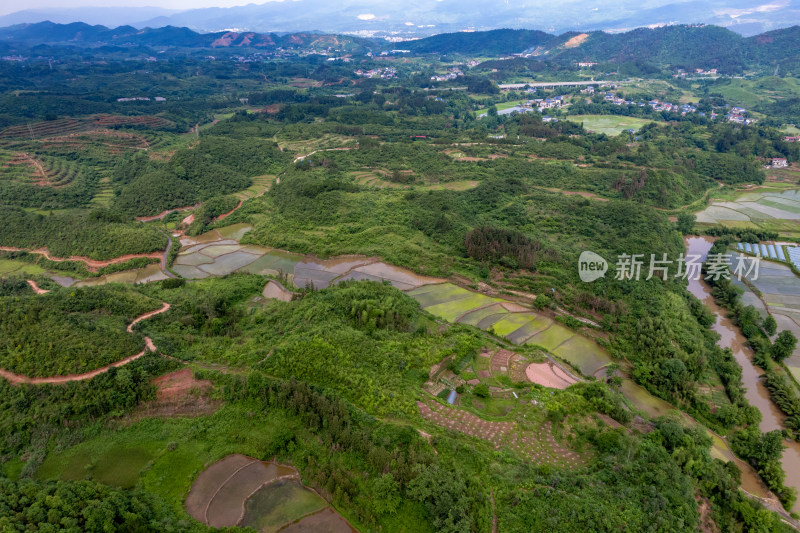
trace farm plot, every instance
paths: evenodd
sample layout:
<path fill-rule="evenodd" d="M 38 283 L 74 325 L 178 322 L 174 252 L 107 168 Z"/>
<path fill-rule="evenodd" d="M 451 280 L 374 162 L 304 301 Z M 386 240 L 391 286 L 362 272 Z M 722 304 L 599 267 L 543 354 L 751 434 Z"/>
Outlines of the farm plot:
<path fill-rule="evenodd" d="M 794 273 L 788 265 L 772 262 L 762 262 L 758 276 L 754 279 L 747 280 L 761 293 L 760 296 L 752 292 L 748 286 L 743 283 L 735 284 L 744 291 L 743 300 L 758 303 L 757 309 L 766 305 L 766 309 L 775 319 L 778 325 L 778 331 L 785 330 L 791 331 L 796 337 L 800 338 L 800 279 Z M 790 357 L 783 361 L 796 380 L 800 380 L 800 348 L 797 348 Z"/>
<path fill-rule="evenodd" d="M 705 209 L 697 214 L 697 222 L 703 224 L 719 224 L 730 227 L 758 227 L 788 234 L 800 232 L 800 190 L 793 188 L 786 189 L 776 185 L 755 190 L 743 192 L 730 201 L 716 201 Z"/>
<path fill-rule="evenodd" d="M 300 517 L 315 513 L 327 507 L 327 502 L 313 492 L 307 489 L 298 480 L 282 480 L 263 488 L 257 492 L 247 501 L 245 513 L 241 525 L 266 533 L 277 531 L 282 526 L 295 520 Z"/>
<path fill-rule="evenodd" d="M 61 188 L 67 186 L 78 178 L 82 171 L 80 166 L 77 162 L 49 156 L 38 156 L 25 152 L 13 152 L 0 155 L 0 180 L 14 181 L 21 184 L 45 187 Z"/>
<path fill-rule="evenodd" d="M 325 288 L 331 284 L 351 279 L 362 280 L 387 281 L 401 290 L 410 290 L 425 284 L 440 282 L 442 280 L 418 275 L 410 271 L 361 256 L 346 256 L 324 260 L 314 257 L 251 245 L 243 245 L 239 241 L 252 227 L 246 224 L 236 224 L 213 230 L 197 237 L 183 237 L 180 242 L 184 248 L 175 260 L 173 270 L 181 276 L 191 279 L 225 275 L 237 271 L 263 275 L 276 275 L 283 273 L 291 276 L 295 285 L 301 287 L 312 285 L 317 289 Z M 473 293 L 459 289 L 467 296 Z"/>
<path fill-rule="evenodd" d="M 58 150 L 62 154 L 66 149 L 75 152 L 87 150 L 91 147 L 102 148 L 108 156 L 117 157 L 128 151 L 145 150 L 151 147 L 150 141 L 146 135 L 135 133 L 104 129 L 99 129 L 53 136 L 37 142 L 38 146 L 44 149 Z"/>
<path fill-rule="evenodd" d="M 119 442 L 107 445 L 99 442 L 83 443 L 62 452 L 50 454 L 36 473 L 37 479 L 57 479 L 75 481 L 91 478 L 101 483 L 126 488 L 134 487 L 139 480 L 140 472 L 156 457 L 164 443 L 156 440 L 135 442 Z"/>
<path fill-rule="evenodd" d="M 585 376 L 594 375 L 603 368 L 612 363 L 610 356 L 595 342 L 585 337 L 576 334 L 572 334 L 571 338 L 551 350 L 551 351 L 562 359 L 567 361 L 579 369 Z M 552 326 L 563 329 L 567 329 L 562 326 L 555 324 Z M 530 343 L 541 344 L 535 341 L 535 336 L 534 340 L 528 341 Z"/>
<path fill-rule="evenodd" d="M 611 362 L 610 356 L 595 342 L 578 334 L 547 317 L 540 315 L 514 303 L 472 292 L 449 283 L 428 285 L 407 292 L 427 311 L 448 321 L 465 323 L 484 329 L 518 344 L 535 344 L 573 364 L 586 375 L 591 375 Z"/>
<path fill-rule="evenodd" d="M 425 310 L 450 322 L 455 322 L 460 317 L 476 309 L 489 305 L 499 300 L 476 293 L 471 293 L 465 290 L 466 294 L 455 299 L 432 305 L 425 307 Z"/>
<path fill-rule="evenodd" d="M 352 533 L 356 531 L 344 518 L 329 507 L 304 518 L 282 529 L 281 532 L 286 533 Z"/>
<path fill-rule="evenodd" d="M 122 115 L 96 114 L 90 117 L 92 124 L 96 126 L 108 127 L 115 126 L 139 126 L 154 130 L 161 129 L 167 129 L 175 127 L 175 123 L 165 118 L 153 115 L 126 116 Z"/>
<path fill-rule="evenodd" d="M 263 175 L 259 176 L 251 177 L 252 185 L 244 190 L 234 194 L 235 197 L 243 201 L 260 196 L 266 192 L 275 180 L 275 175 Z"/>
<path fill-rule="evenodd" d="M 480 322 L 487 317 L 495 315 L 504 315 L 509 313 L 500 303 L 490 305 L 474 310 L 462 316 L 459 320 L 460 323 L 463 323 L 478 327 Z"/>
<path fill-rule="evenodd" d="M 327 502 L 315 493 L 303 486 L 299 479 L 299 473 L 293 468 L 272 462 L 264 462 L 239 454 L 234 454 L 226 457 L 207 468 L 196 478 L 186 498 L 185 505 L 187 513 L 195 519 L 213 527 L 231 527 L 235 526 L 250 527 L 263 532 L 274 532 L 303 518 L 330 508 Z M 337 523 L 348 523 L 330 509 L 339 520 L 325 519 Z"/>
<path fill-rule="evenodd" d="M 549 362 L 544 363 L 532 363 L 527 366 L 525 370 L 526 376 L 530 382 L 538 384 L 549 388 L 564 389 L 577 381 L 557 366 Z"/>
<path fill-rule="evenodd" d="M 585 129 L 599 133 L 614 136 L 618 135 L 628 129 L 637 130 L 646 124 L 653 122 L 650 120 L 623 116 L 601 115 L 575 115 L 569 117 L 569 120 L 579 123 L 583 123 Z"/>
<path fill-rule="evenodd" d="M 549 319 L 530 313 L 509 313 L 507 316 L 496 322 L 491 326 L 494 333 L 499 336 L 508 337 L 521 329 L 540 331 L 546 328 L 552 321 Z"/>
<path fill-rule="evenodd" d="M 33 124 L 13 126 L 3 129 L 0 133 L 0 139 L 13 138 L 38 139 L 50 136 L 67 134 L 86 130 L 92 126 L 84 121 L 72 118 L 65 118 L 49 121 L 45 121 Z"/>
<path fill-rule="evenodd" d="M 14 275 L 29 276 L 46 273 L 44 269 L 36 264 L 30 263 L 16 259 L 6 259 L 0 258 L 0 276 Z"/>
<path fill-rule="evenodd" d="M 275 479 L 277 471 L 269 468 L 262 462 L 255 460 L 238 470 L 220 486 L 209 501 L 205 511 L 205 522 L 212 527 L 227 527 L 237 525 L 243 517 L 245 510 L 245 503 L 249 496 L 265 484 Z"/>
<path fill-rule="evenodd" d="M 471 413 L 455 408 L 432 402 L 428 403 L 417 402 L 422 417 L 438 426 L 465 434 L 488 442 L 498 449 L 505 448 L 510 449 L 526 459 L 541 464 L 548 464 L 556 466 L 577 467 L 585 463 L 585 458 L 578 453 L 558 443 L 552 435 L 552 427 L 549 422 L 542 423 L 534 431 L 521 429 L 516 422 L 510 421 L 500 422 L 486 421 Z"/>

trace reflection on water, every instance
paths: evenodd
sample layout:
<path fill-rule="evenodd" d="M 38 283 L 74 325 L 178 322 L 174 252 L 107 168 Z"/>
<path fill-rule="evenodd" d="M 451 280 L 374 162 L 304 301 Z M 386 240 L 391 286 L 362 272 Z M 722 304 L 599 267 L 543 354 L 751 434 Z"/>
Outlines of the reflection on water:
<path fill-rule="evenodd" d="M 225 275 L 237 271 L 265 275 L 287 274 L 296 286 L 322 289 L 339 282 L 350 279 L 366 279 L 389 282 L 400 290 L 409 290 L 427 283 L 437 283 L 443 280 L 419 275 L 405 269 L 380 262 L 375 258 L 360 256 L 343 256 L 325 260 L 312 256 L 287 252 L 254 245 L 242 245 L 237 241 L 253 227 L 246 224 L 236 224 L 231 226 L 214 230 L 196 237 L 185 237 L 181 239 L 183 248 L 174 262 L 173 270 L 182 276 L 191 279 Z"/>
<path fill-rule="evenodd" d="M 712 329 L 722 337 L 717 344 L 723 348 L 730 348 L 736 360 L 742 368 L 742 381 L 745 388 L 745 395 L 750 404 L 758 408 L 762 415 L 760 430 L 766 432 L 783 428 L 782 423 L 785 417 L 775 404 L 771 401 L 768 391 L 760 378 L 764 372 L 752 362 L 753 351 L 747 346 L 746 339 L 725 312 L 713 300 L 710 287 L 704 280 L 689 280 L 688 290 L 705 304 L 716 316 L 716 322 Z M 783 453 L 782 464 L 787 475 L 785 483 L 800 490 L 800 443 L 784 441 L 787 448 Z M 707 237 L 690 237 L 686 239 L 687 255 L 693 254 L 700 255 L 704 261 L 714 241 Z M 800 512 L 800 503 L 794 505 L 793 511 Z"/>

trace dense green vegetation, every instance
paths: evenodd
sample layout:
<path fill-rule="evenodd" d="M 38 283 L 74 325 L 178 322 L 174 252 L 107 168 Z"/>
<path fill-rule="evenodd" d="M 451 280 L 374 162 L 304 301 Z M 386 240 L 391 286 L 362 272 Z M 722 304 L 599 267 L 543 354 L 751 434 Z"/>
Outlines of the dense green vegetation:
<path fill-rule="evenodd" d="M 234 209 L 238 204 L 238 200 L 232 196 L 221 196 L 211 198 L 203 203 L 201 206 L 194 211 L 194 221 L 186 228 L 186 234 L 191 236 L 198 235 L 206 231 L 210 223 L 217 217 Z"/>
<path fill-rule="evenodd" d="M 135 215 L 154 215 L 170 208 L 188 206 L 215 196 L 245 189 L 251 184 L 249 177 L 276 172 L 274 165 L 287 160 L 273 143 L 256 140 L 234 140 L 217 137 L 203 137 L 197 145 L 177 152 L 166 163 L 155 161 L 143 154 L 138 154 L 118 164 L 114 177 L 114 183 L 117 189 L 117 195 L 114 201 L 116 208 L 123 212 Z"/>
<path fill-rule="evenodd" d="M 137 316 L 160 307 L 160 303 L 124 288 L 88 287 L 76 289 L 55 289 L 44 295 L 27 295 L 0 299 L 0 368 L 30 376 L 47 376 L 86 372 L 123 359 L 144 349 L 144 342 L 139 336 L 125 331 L 126 326 Z"/>
<path fill-rule="evenodd" d="M 94 211 L 86 215 L 62 214 L 41 214 L 33 213 L 17 208 L 0 206 L 0 224 L 3 228 L 0 238 L 0 246 L 18 247 L 34 250 L 45 247 L 55 257 L 66 258 L 74 255 L 88 257 L 99 260 L 114 258 L 127 254 L 149 253 L 165 249 L 167 244 L 166 236 L 155 228 L 123 221 L 122 217 L 102 210 Z"/>
<path fill-rule="evenodd" d="M 748 126 L 637 106 L 616 106 L 566 89 L 571 108 L 552 111 L 558 122 L 545 122 L 539 114 L 501 115 L 489 111 L 556 91 L 500 92 L 496 83 L 521 79 L 585 79 L 572 62 L 603 55 L 600 71 L 653 78 L 673 97 L 710 111 L 728 104 L 724 83 L 663 80 L 661 68 L 703 66 L 710 50 L 723 72 L 738 72 L 753 61 L 740 38 L 725 30 L 677 26 L 615 35 L 592 33 L 582 45 L 538 58 L 488 61 L 435 89 L 429 77 L 453 66 L 438 54 L 475 54 L 533 42 L 560 47 L 564 40 L 539 32 L 497 31 L 490 43 L 465 33 L 407 43 L 426 58 L 368 58 L 349 64 L 306 52 L 331 45 L 325 38 L 278 36 L 263 48 L 227 50 L 165 50 L 159 61 L 143 62 L 139 54 L 174 30 L 136 32 L 130 47 L 103 46 L 104 64 L 83 64 L 94 53 L 79 46 L 37 48 L 37 56 L 61 50 L 61 61 L 0 65 L 0 245 L 101 259 L 164 251 L 168 234 L 195 236 L 229 223 L 250 223 L 244 242 L 323 257 L 362 254 L 526 305 L 579 341 L 596 342 L 614 362 L 563 391 L 528 382 L 522 367 L 474 384 L 490 364 L 484 355 L 502 346 L 537 364 L 547 360 L 543 347 L 512 345 L 492 329 L 447 323 L 422 310 L 421 303 L 386 283 L 350 281 L 321 290 L 300 287 L 290 303 L 263 298 L 265 275 L 248 274 L 91 288 L 59 288 L 45 276 L 54 271 L 84 277 L 143 267 L 159 259 L 140 257 L 90 273 L 82 261 L 57 261 L 12 251 L 1 258 L 26 275 L 0 279 L 0 368 L 33 376 L 83 372 L 140 352 L 144 332 L 167 357 L 149 355 L 84 382 L 39 386 L 0 384 L 0 529 L 204 529 L 186 516 L 182 501 L 198 472 L 231 452 L 288 462 L 356 527 L 365 531 L 488 531 L 496 519 L 500 531 L 575 530 L 697 531 L 702 507 L 721 531 L 784 531 L 779 518 L 739 492 L 740 474 L 735 465 L 712 458 L 706 426 L 725 437 L 735 452 L 751 464 L 788 509 L 795 497 L 780 463 L 783 433 L 759 433 L 760 413 L 745 399 L 741 369 L 730 351 L 718 348 L 712 313 L 688 293 L 673 264 L 666 279 L 648 275 L 649 254 L 674 260 L 686 249 L 681 237 L 694 231 L 693 210 L 711 194 L 728 194 L 734 185 L 764 182 L 763 163 L 774 156 L 800 160 L 797 143 L 785 143 L 773 117 Z M 775 403 L 788 415 L 786 436 L 800 435 L 800 396 L 780 365 L 797 342 L 783 332 L 771 343 L 777 324 L 744 307 L 731 284 L 719 283 L 713 290 L 753 345 Z M 153 378 L 185 366 L 207 381 L 172 403 L 157 396 Z M 581 113 L 642 118 L 654 121 L 616 136 L 591 133 L 572 116 Z M 448 429 L 424 412 L 426 405 L 491 428 L 503 437 Z M 609 261 L 609 272 L 592 283 L 581 282 L 576 265 L 581 252 L 591 250 Z M 777 239 L 777 232 L 715 227 L 706 230 L 723 241 Z M 690 415 L 655 418 L 627 390 L 634 380 L 646 401 L 666 402 Z M 36 183 L 18 161 L 23 152 L 41 161 L 56 185 Z M 622 254 L 642 254 L 639 280 L 614 275 Z M 133 335 L 124 330 L 133 318 L 165 301 L 171 310 L 142 322 Z M 195 222 L 184 227 L 187 209 L 144 224 L 133 218 L 189 206 Z M 640 99 L 663 97 L 650 87 L 624 86 L 618 92 Z M 365 78 L 353 70 L 389 66 L 398 76 Z M 166 101 L 118 102 L 117 97 L 165 94 Z M 206 38 L 182 29 L 184 42 L 200 47 Z M 338 44 L 352 51 L 367 44 L 351 38 Z M 459 393 L 455 408 L 443 405 L 451 389 Z M 240 260 L 221 246 L 218 261 Z M 109 37 L 93 27 L 83 41 Z M 35 296 L 27 278 L 51 292 Z M 648 50 L 634 58 L 626 41 Z M 276 275 L 291 289 L 291 271 Z"/>
<path fill-rule="evenodd" d="M 176 357 L 256 367 L 272 375 L 326 385 L 371 413 L 412 415 L 416 410 L 413 398 L 403 391 L 413 384 L 419 386 L 429 367 L 453 352 L 462 356 L 476 351 L 483 341 L 475 334 L 460 328 L 452 328 L 442 333 L 432 333 L 428 319 L 422 317 L 417 302 L 390 286 L 376 283 L 348 283 L 320 291 L 316 291 L 293 303 L 275 302 L 251 315 L 244 315 L 236 304 L 260 290 L 263 280 L 256 276 L 235 276 L 218 281 L 194 283 L 179 290 L 164 290 L 156 293 L 158 297 L 174 302 L 172 309 L 163 316 L 153 318 L 142 326 L 160 348 Z"/>
<path fill-rule="evenodd" d="M 0 527 L 8 531 L 36 530 L 41 531 L 61 529 L 80 531 L 151 530 L 171 531 L 204 530 L 204 528 L 179 519 L 171 508 L 157 498 L 142 490 L 129 492 L 91 481 L 67 482 L 38 482 L 30 480 L 12 481 L 0 475 Z"/>

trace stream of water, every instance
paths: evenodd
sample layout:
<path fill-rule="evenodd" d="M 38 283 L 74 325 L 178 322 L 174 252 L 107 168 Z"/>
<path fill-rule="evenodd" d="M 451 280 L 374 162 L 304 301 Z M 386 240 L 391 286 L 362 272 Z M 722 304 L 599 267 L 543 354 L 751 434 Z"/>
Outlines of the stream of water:
<path fill-rule="evenodd" d="M 752 362 L 753 354 L 740 330 L 727 315 L 726 311 L 718 306 L 711 295 L 711 288 L 704 280 L 689 280 L 688 290 L 705 304 L 716 315 L 716 322 L 712 329 L 722 337 L 717 344 L 723 348 L 730 348 L 736 360 L 742 368 L 742 381 L 746 390 L 745 395 L 750 404 L 758 408 L 762 415 L 760 430 L 766 432 L 783 428 L 782 424 L 785 417 L 771 399 L 768 391 L 760 378 L 764 372 Z M 795 487 L 800 493 L 800 443 L 793 441 L 783 441 L 787 447 L 783 452 L 782 463 L 786 476 L 785 485 Z M 687 255 L 693 254 L 701 256 L 704 261 L 714 241 L 707 237 L 688 237 L 686 241 Z M 800 504 L 796 503 L 792 510 L 800 513 Z"/>

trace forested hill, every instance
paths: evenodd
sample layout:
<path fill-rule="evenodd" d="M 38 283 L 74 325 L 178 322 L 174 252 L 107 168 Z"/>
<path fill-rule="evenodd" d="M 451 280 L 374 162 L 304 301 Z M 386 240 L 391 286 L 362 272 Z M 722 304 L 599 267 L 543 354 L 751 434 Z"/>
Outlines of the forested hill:
<path fill-rule="evenodd" d="M 415 54 L 439 54 L 490 57 L 526 53 L 533 57 L 561 63 L 590 62 L 607 63 L 642 62 L 661 67 L 717 69 L 724 74 L 779 68 L 782 73 L 797 71 L 800 66 L 800 25 L 746 38 L 722 27 L 707 25 L 675 25 L 656 28 L 640 28 L 624 33 L 591 32 L 587 33 L 571 32 L 560 35 L 553 35 L 541 31 L 503 29 L 480 32 L 447 33 L 401 43 L 388 43 L 382 40 L 312 33 L 268 34 L 249 32 L 199 33 L 184 27 L 169 26 L 139 30 L 131 26 L 112 28 L 82 23 L 58 24 L 47 21 L 34 24 L 20 24 L 0 29 L 0 43 L 12 46 L 32 46 L 42 43 L 67 43 L 71 45 L 92 47 L 106 45 L 125 47 L 242 48 L 267 50 L 308 49 L 338 54 L 375 52 L 399 48 Z"/>
<path fill-rule="evenodd" d="M 296 33 L 280 35 L 249 32 L 229 32 L 199 33 L 184 27 L 167 26 L 159 28 L 137 29 L 131 26 L 122 26 L 112 29 L 101 25 L 91 25 L 80 22 L 65 24 L 58 24 L 48 21 L 32 24 L 19 24 L 0 29 L 0 42 L 4 41 L 10 44 L 32 45 L 39 43 L 67 43 L 78 46 L 116 45 L 121 46 L 166 46 L 188 48 L 212 48 L 245 47 L 260 49 L 326 48 L 331 47 L 344 51 L 355 51 L 367 46 L 378 49 L 376 41 L 349 36 L 329 35 L 309 33 Z"/>
<path fill-rule="evenodd" d="M 780 65 L 784 70 L 795 70 L 794 66 L 800 63 L 800 27 L 796 26 L 747 38 L 721 27 L 705 25 L 701 26 L 675 25 L 653 29 L 641 28 L 623 33 L 592 32 L 588 33 L 569 32 L 559 36 L 528 30 L 495 30 L 484 32 L 467 32 L 437 35 L 396 46 L 416 53 L 461 54 L 483 56 L 493 56 L 528 52 L 535 57 L 561 62 L 611 62 L 644 61 L 663 66 L 675 66 L 691 68 L 716 68 L 724 72 L 738 72 L 746 69 Z"/>
<path fill-rule="evenodd" d="M 559 37 L 538 30 L 521 30 L 500 29 L 491 31 L 471 32 L 445 33 L 417 40 L 400 43 L 394 47 L 409 50 L 414 53 L 463 54 L 469 54 L 483 56 L 495 56 L 521 52 L 539 47 L 545 47 L 553 45 L 559 41 Z"/>

